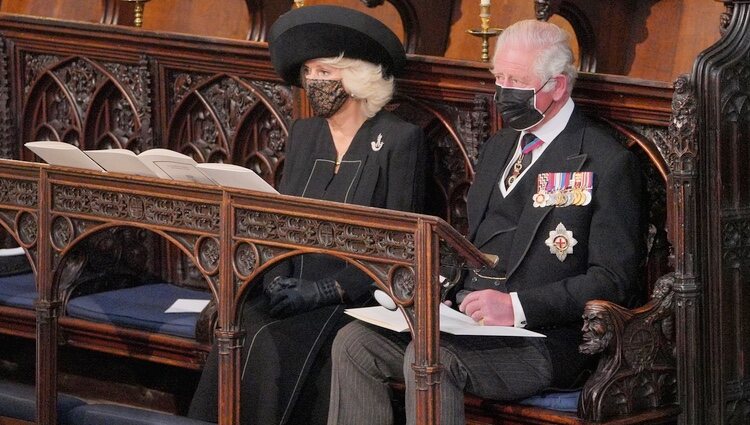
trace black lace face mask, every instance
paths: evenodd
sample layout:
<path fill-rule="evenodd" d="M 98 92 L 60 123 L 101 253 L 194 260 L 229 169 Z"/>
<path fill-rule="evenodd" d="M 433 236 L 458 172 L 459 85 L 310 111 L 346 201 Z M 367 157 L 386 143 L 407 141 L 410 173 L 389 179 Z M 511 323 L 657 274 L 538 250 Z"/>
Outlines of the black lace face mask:
<path fill-rule="evenodd" d="M 344 88 L 341 80 L 330 80 L 312 79 L 306 81 L 305 86 L 308 99 L 314 115 L 324 118 L 328 118 L 334 115 L 343 105 L 346 101 L 349 95 Z"/>

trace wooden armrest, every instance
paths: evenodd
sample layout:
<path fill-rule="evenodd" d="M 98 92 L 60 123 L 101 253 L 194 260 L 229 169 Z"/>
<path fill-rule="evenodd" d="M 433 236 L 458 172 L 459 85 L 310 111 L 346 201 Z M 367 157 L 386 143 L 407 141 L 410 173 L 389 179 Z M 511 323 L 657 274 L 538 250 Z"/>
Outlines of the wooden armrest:
<path fill-rule="evenodd" d="M 630 310 L 609 302 L 596 300 L 588 302 L 584 310 L 583 342 L 579 348 L 582 353 L 601 355 L 596 370 L 584 386 L 579 403 L 579 417 L 593 421 L 602 421 L 612 417 L 640 412 L 648 409 L 677 403 L 676 363 L 674 349 L 674 317 L 673 294 L 674 275 L 670 273 L 659 278 L 649 301 L 641 307 Z"/>
<path fill-rule="evenodd" d="M 215 299 L 212 299 L 206 307 L 201 312 L 196 323 L 195 334 L 195 338 L 196 342 L 207 345 L 211 345 L 213 341 L 215 327 L 218 316 Z"/>

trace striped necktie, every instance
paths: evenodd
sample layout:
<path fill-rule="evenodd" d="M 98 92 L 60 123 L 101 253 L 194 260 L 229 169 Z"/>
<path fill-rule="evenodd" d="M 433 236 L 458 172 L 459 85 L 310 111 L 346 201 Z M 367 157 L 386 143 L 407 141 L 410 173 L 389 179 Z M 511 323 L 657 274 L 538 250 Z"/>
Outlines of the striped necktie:
<path fill-rule="evenodd" d="M 531 164 L 532 158 L 531 152 L 542 145 L 543 141 L 531 133 L 526 133 L 521 139 L 521 153 L 514 163 L 505 182 L 506 189 L 510 187 L 511 185 L 523 171 L 526 168 Z"/>

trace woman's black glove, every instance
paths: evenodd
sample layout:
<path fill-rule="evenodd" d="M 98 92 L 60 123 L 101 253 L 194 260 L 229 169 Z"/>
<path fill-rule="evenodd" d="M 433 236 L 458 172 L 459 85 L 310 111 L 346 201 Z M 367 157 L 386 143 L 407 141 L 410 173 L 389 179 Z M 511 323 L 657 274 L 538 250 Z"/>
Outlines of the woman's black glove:
<path fill-rule="evenodd" d="M 330 278 L 326 278 L 315 281 L 286 277 L 278 277 L 271 281 L 268 285 L 264 285 L 264 291 L 269 298 L 270 314 L 275 317 L 284 317 L 311 310 L 318 307 L 343 302 L 343 291 L 336 280 Z"/>
<path fill-rule="evenodd" d="M 269 281 L 263 283 L 263 290 L 266 296 L 270 298 L 275 294 L 281 291 L 281 290 L 296 286 L 296 279 L 288 278 L 280 276 L 276 276 L 275 278 Z"/>

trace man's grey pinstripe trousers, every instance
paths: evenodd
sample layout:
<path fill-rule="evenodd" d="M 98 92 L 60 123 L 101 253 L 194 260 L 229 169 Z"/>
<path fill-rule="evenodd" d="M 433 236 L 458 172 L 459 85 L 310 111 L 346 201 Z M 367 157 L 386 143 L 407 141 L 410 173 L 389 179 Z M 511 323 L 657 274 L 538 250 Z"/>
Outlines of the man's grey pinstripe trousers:
<path fill-rule="evenodd" d="M 393 413 L 388 382 L 392 380 L 404 380 L 406 384 L 406 412 L 408 425 L 415 425 L 415 398 L 414 373 L 411 366 L 414 360 L 414 353 L 408 333 L 397 333 L 355 321 L 341 329 L 335 339 L 332 350 L 333 367 L 328 425 L 389 425 L 393 423 Z M 472 337 L 441 334 L 440 358 L 443 369 L 441 377 L 441 425 L 463 425 L 465 421 L 463 395 L 465 391 L 487 398 L 502 400 L 513 400 L 527 397 L 548 387 L 552 377 L 552 367 L 547 349 L 542 338 L 486 337 Z"/>

